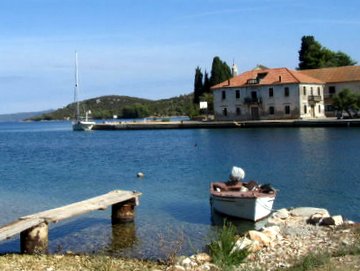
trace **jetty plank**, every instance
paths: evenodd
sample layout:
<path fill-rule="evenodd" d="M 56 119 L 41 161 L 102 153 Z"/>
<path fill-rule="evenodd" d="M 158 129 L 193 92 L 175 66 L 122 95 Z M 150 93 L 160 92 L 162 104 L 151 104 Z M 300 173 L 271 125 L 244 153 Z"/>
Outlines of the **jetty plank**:
<path fill-rule="evenodd" d="M 8 239 L 13 236 L 30 228 L 38 225 L 44 222 L 45 222 L 45 220 L 41 218 L 32 218 L 30 219 L 23 219 L 15 221 L 4 226 L 0 228 L 0 240 L 3 240 Z"/>
<path fill-rule="evenodd" d="M 71 204 L 61 207 L 44 211 L 30 215 L 19 218 L 22 219 L 42 219 L 47 222 L 55 223 L 59 221 L 83 214 L 91 211 L 100 210 L 105 210 L 107 207 L 117 203 L 126 201 L 134 199 L 137 204 L 137 198 L 143 193 L 137 192 L 126 191 L 120 190 L 115 190 L 103 195 L 92 198 Z"/>

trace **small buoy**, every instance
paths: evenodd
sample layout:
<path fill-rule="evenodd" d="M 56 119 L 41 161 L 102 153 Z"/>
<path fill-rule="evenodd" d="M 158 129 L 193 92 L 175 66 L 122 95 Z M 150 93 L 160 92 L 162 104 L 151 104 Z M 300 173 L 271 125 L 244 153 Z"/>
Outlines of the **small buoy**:
<path fill-rule="evenodd" d="M 140 172 L 138 172 L 137 175 L 138 178 L 143 178 L 144 177 L 144 173 Z"/>

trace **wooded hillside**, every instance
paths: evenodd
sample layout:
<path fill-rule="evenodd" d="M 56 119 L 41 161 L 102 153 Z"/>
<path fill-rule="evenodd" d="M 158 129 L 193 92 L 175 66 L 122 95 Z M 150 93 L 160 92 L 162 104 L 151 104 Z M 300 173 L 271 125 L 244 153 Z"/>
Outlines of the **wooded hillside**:
<path fill-rule="evenodd" d="M 116 115 L 120 118 L 139 118 L 151 116 L 165 116 L 186 115 L 191 116 L 194 112 L 194 107 L 192 103 L 193 95 L 189 94 L 172 98 L 159 100 L 150 100 L 133 97 L 112 95 L 113 96 L 103 96 L 81 101 L 80 106 L 81 115 L 85 115 L 85 111 L 91 110 L 91 116 L 95 119 L 109 119 Z M 75 109 L 75 102 L 68 105 L 55 111 L 30 118 L 30 120 L 56 120 L 71 119 L 74 117 Z"/>

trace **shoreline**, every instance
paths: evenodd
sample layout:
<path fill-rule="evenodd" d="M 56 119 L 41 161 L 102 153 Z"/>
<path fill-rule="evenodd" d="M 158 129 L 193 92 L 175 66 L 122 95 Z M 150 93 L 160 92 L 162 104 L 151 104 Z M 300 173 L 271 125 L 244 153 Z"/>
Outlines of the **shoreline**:
<path fill-rule="evenodd" d="M 330 127 L 360 127 L 360 119 L 315 119 L 313 120 L 265 120 L 243 121 L 181 121 L 159 122 L 150 121 L 142 122 L 120 122 L 96 123 L 92 129 L 93 130 L 143 130 L 166 129 L 209 129 L 232 128 L 294 128 L 309 127 L 313 128 Z"/>
<path fill-rule="evenodd" d="M 273 213 L 267 218 L 266 224 L 261 230 L 251 230 L 237 238 L 233 250 L 248 248 L 250 252 L 245 261 L 232 269 L 237 271 L 248 270 L 276 270 L 283 269 L 288 270 L 308 255 L 322 255 L 326 253 L 331 256 L 330 260 L 341 266 L 346 262 L 350 269 L 360 267 L 360 258 L 358 254 L 351 254 L 351 248 L 356 247 L 360 252 L 360 224 L 345 220 L 339 215 L 331 216 L 326 209 L 307 207 L 300 207 L 292 209 L 283 208 Z M 107 270 L 111 271 L 120 270 L 182 271 L 223 270 L 212 262 L 211 256 L 204 251 L 188 257 L 180 256 L 163 263 L 153 261 L 109 256 L 98 254 L 91 255 L 85 254 L 24 255 L 18 254 L 5 254 L 0 257 L 0 270 L 32 270 L 36 271 L 45 270 L 49 271 L 94 270 Z M 336 256 L 339 251 L 344 254 Z M 344 253 L 349 250 L 348 254 Z"/>

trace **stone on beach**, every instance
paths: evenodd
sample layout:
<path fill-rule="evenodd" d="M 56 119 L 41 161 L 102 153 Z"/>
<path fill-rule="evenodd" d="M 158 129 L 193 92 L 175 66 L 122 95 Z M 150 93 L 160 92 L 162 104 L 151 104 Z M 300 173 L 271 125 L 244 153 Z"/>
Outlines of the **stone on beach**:
<path fill-rule="evenodd" d="M 307 207 L 298 207 L 300 208 L 295 208 L 291 210 L 290 211 L 290 215 L 295 216 L 304 217 L 308 218 L 313 215 L 316 214 L 324 215 L 322 216 L 324 217 L 328 217 L 330 216 L 329 212 L 325 209 L 321 208 Z"/>
<path fill-rule="evenodd" d="M 327 217 L 323 218 L 320 222 L 320 225 L 325 226 L 338 226 L 343 224 L 343 219 L 341 215 L 335 215 L 337 216 Z"/>
<path fill-rule="evenodd" d="M 266 246 L 266 247 L 270 245 L 271 241 L 269 237 L 265 234 L 262 232 L 254 230 L 250 230 L 248 233 L 249 239 L 253 241 L 258 241 L 262 246 Z"/>
<path fill-rule="evenodd" d="M 286 219 L 289 217 L 289 211 L 285 208 L 284 208 L 277 210 L 272 216 L 273 218 Z"/>

